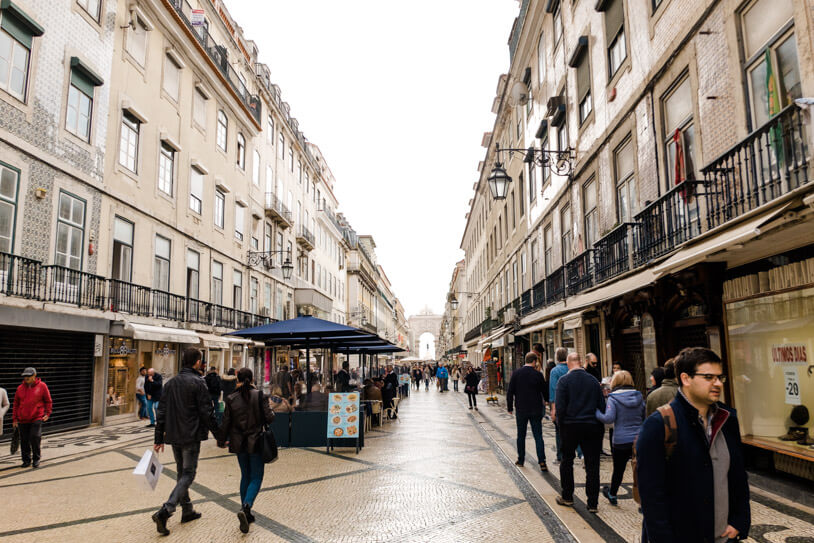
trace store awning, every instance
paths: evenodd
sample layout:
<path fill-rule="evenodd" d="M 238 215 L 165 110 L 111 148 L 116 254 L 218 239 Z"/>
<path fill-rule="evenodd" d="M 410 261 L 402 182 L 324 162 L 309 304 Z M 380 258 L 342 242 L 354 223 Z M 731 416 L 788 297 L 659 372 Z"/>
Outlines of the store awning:
<path fill-rule="evenodd" d="M 254 341 L 250 339 L 241 338 L 233 336 L 228 336 L 230 337 L 223 337 L 231 344 L 253 345 Z"/>
<path fill-rule="evenodd" d="M 653 269 L 658 278 L 662 277 L 703 261 L 713 254 L 718 253 L 736 245 L 741 244 L 761 235 L 761 227 L 786 210 L 792 204 L 787 204 L 771 211 L 760 215 L 733 228 L 726 229 L 698 243 L 685 247 Z"/>
<path fill-rule="evenodd" d="M 478 342 L 482 345 L 491 343 L 496 339 L 501 337 L 511 330 L 512 326 L 504 326 L 499 328 L 488 336 Z"/>
<path fill-rule="evenodd" d="M 520 330 L 515 334 L 518 336 L 527 335 L 527 334 L 541 330 L 547 329 L 554 328 L 560 320 L 558 317 L 553 319 L 547 320 L 527 327 Z"/>
<path fill-rule="evenodd" d="M 567 330 L 580 328 L 582 324 L 582 312 L 577 312 L 568 315 L 562 318 L 563 324 L 563 330 Z"/>
<path fill-rule="evenodd" d="M 125 331 L 131 334 L 134 339 L 170 343 L 197 344 L 201 341 L 196 332 L 189 330 L 183 329 L 126 322 Z"/>
<path fill-rule="evenodd" d="M 211 349 L 228 349 L 230 345 L 227 338 L 208 333 L 198 332 L 197 334 L 200 338 L 202 342 L 204 347 Z"/>

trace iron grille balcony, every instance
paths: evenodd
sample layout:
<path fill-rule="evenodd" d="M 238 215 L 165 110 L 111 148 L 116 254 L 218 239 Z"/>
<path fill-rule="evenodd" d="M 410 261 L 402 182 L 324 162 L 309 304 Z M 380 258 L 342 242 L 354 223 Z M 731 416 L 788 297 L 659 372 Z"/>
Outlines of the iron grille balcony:
<path fill-rule="evenodd" d="M 187 314 L 186 318 L 187 322 L 202 324 L 212 324 L 212 310 L 213 304 L 192 298 L 187 298 Z"/>
<path fill-rule="evenodd" d="M 700 234 L 701 228 L 699 197 L 695 195 L 697 188 L 702 182 L 695 180 L 687 180 L 677 185 L 634 217 L 637 224 L 634 229 L 635 248 L 634 265 L 638 267 L 671 252 L 683 243 Z"/>
<path fill-rule="evenodd" d="M 533 293 L 532 289 L 527 289 L 529 290 L 524 291 L 520 298 L 519 316 L 525 315 L 529 313 L 532 309 L 532 299 Z"/>
<path fill-rule="evenodd" d="M 103 310 L 107 308 L 106 286 L 106 279 L 103 277 L 57 265 L 42 266 L 46 276 L 46 301 L 69 304 Z"/>
<path fill-rule="evenodd" d="M 144 316 L 152 316 L 151 306 L 152 289 L 146 287 L 123 281 L 114 279 L 109 279 L 109 308 L 111 311 Z"/>
<path fill-rule="evenodd" d="M 307 250 L 312 250 L 315 245 L 315 238 L 313 233 L 309 229 L 302 225 L 301 225 L 297 232 L 296 241 Z"/>
<path fill-rule="evenodd" d="M 561 266 L 547 277 L 546 282 L 546 305 L 549 305 L 559 301 L 565 298 L 566 291 L 565 272 L 565 267 Z"/>
<path fill-rule="evenodd" d="M 630 269 L 629 232 L 633 224 L 627 223 L 622 223 L 608 233 L 594 244 L 593 254 L 594 258 L 594 277 L 597 284 L 601 283 L 624 273 Z"/>
<path fill-rule="evenodd" d="M 170 320 L 185 321 L 186 297 L 170 293 L 165 291 L 153 289 L 152 304 L 155 317 Z"/>
<path fill-rule="evenodd" d="M 809 158 L 802 112 L 795 104 L 787 107 L 763 125 L 703 169 L 706 186 L 707 216 L 707 227 L 711 229 L 765 204 L 809 182 L 808 162 Z"/>
<path fill-rule="evenodd" d="M 545 279 L 541 279 L 537 283 L 531 290 L 531 309 L 534 310 L 539 309 L 545 305 Z"/>
<path fill-rule="evenodd" d="M 567 289 L 569 294 L 576 294 L 592 286 L 593 280 L 591 265 L 592 265 L 592 250 L 588 249 L 566 264 L 567 280 Z"/>
<path fill-rule="evenodd" d="M 268 216 L 283 229 L 290 227 L 293 223 L 291 211 L 287 207 L 274 193 L 267 192 L 265 196 L 265 209 L 267 216 Z"/>
<path fill-rule="evenodd" d="M 38 261 L 8 253 L 0 252 L 0 293 L 7 295 L 32 299 L 39 299 L 41 295 L 42 283 L 42 264 Z"/>

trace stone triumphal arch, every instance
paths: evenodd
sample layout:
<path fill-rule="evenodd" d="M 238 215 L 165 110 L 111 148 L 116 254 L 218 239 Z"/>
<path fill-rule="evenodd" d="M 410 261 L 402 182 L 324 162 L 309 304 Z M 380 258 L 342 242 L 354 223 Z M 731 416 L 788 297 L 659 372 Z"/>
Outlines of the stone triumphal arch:
<path fill-rule="evenodd" d="M 440 328 L 443 316 L 435 314 L 426 306 L 418 315 L 409 316 L 408 321 L 410 329 L 410 343 L 412 351 L 417 356 L 420 351 L 420 345 L 419 341 L 422 334 L 429 333 L 434 337 L 437 347 L 440 334 Z"/>

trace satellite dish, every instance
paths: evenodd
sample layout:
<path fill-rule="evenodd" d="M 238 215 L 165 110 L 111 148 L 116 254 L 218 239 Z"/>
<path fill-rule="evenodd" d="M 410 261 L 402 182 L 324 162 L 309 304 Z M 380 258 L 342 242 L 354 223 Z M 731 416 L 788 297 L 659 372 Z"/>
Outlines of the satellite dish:
<path fill-rule="evenodd" d="M 527 87 L 522 81 L 518 81 L 513 84 L 510 94 L 511 103 L 516 106 L 521 105 L 526 105 L 528 101 L 529 97 L 529 92 Z"/>

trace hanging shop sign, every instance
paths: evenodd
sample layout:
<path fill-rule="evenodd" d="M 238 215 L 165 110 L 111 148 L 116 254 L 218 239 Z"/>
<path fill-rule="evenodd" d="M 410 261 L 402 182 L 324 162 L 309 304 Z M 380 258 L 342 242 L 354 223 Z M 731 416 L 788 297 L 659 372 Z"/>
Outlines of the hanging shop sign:
<path fill-rule="evenodd" d="M 774 364 L 784 365 L 806 365 L 808 362 L 807 355 L 806 344 L 772 344 L 770 350 L 771 359 Z"/>
<path fill-rule="evenodd" d="M 123 343 L 118 347 L 110 347 L 109 354 L 113 355 L 124 356 L 137 353 L 137 349 L 129 348 L 127 344 Z"/>

